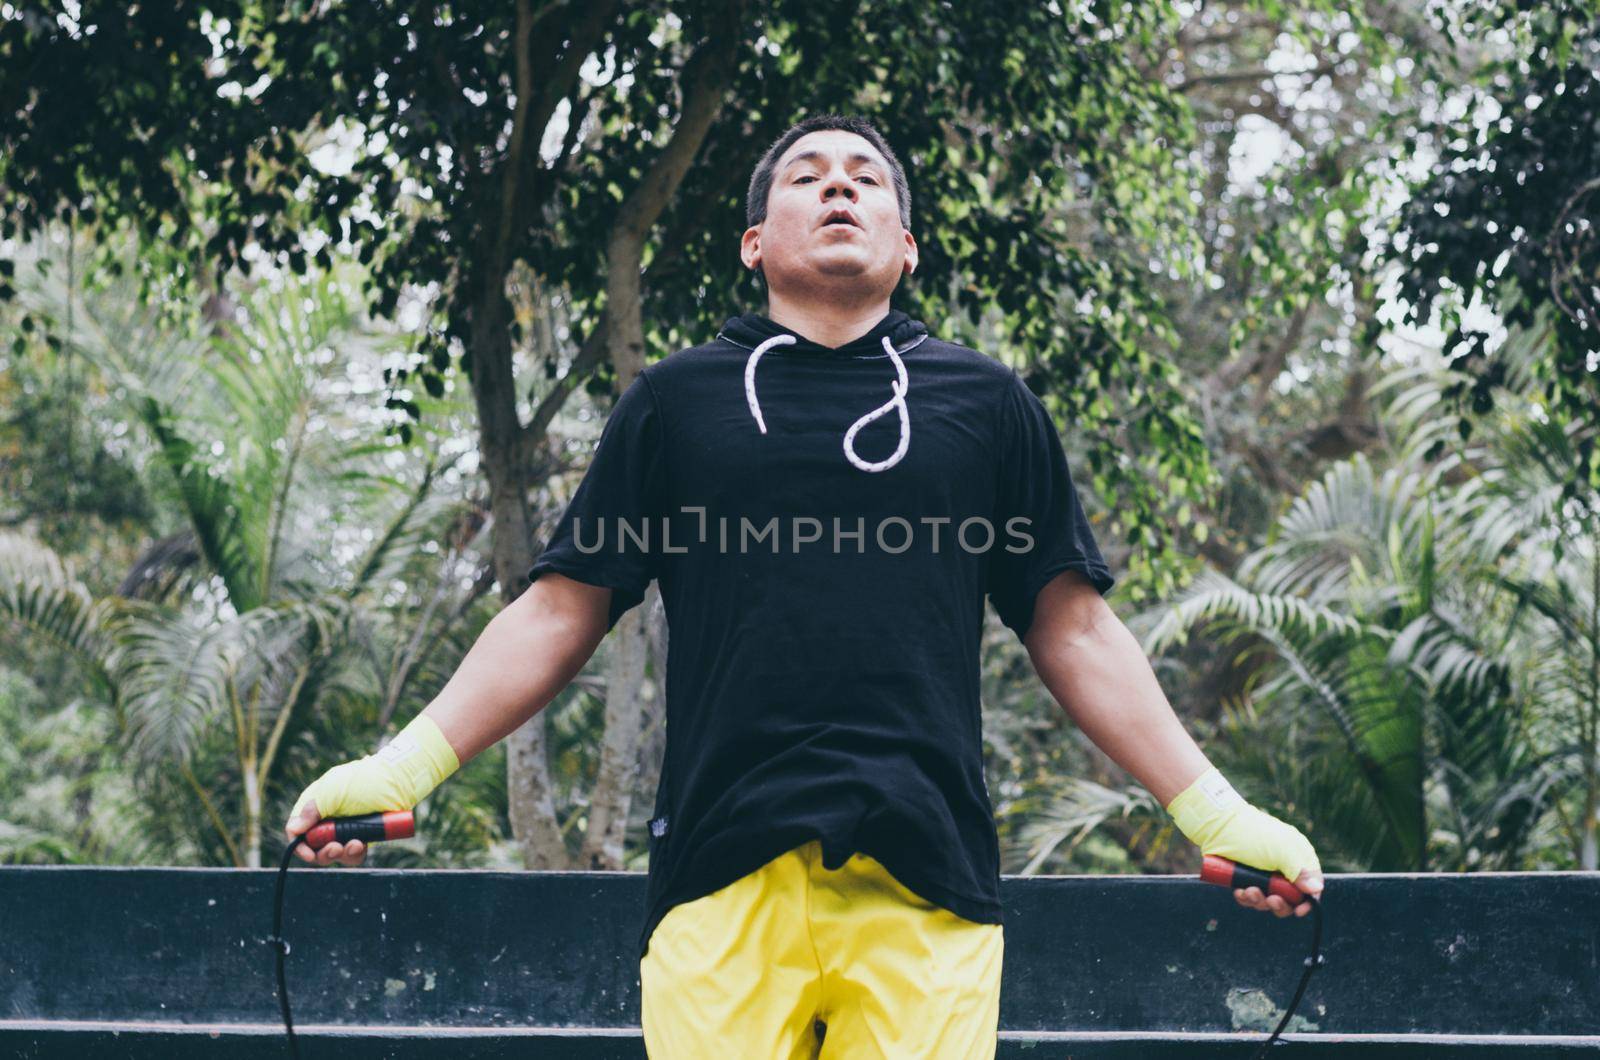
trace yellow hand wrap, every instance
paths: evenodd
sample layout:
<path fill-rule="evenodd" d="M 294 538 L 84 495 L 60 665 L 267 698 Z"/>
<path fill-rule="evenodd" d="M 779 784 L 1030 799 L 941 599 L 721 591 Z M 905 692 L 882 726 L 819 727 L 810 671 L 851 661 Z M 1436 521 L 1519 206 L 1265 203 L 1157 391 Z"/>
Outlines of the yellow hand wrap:
<path fill-rule="evenodd" d="M 326 818 L 411 809 L 460 767 L 458 758 L 435 722 L 424 714 L 420 714 L 380 750 L 359 760 L 334 766 L 306 788 L 296 803 L 292 819 L 308 801 L 315 801 L 318 816 Z"/>
<path fill-rule="evenodd" d="M 1207 855 L 1216 855 L 1268 872 L 1279 872 L 1294 883 L 1302 871 L 1309 869 L 1313 876 L 1321 877 L 1320 863 L 1310 842 L 1298 829 L 1245 802 L 1216 768 L 1210 769 L 1171 801 L 1167 808 L 1181 831 Z"/>

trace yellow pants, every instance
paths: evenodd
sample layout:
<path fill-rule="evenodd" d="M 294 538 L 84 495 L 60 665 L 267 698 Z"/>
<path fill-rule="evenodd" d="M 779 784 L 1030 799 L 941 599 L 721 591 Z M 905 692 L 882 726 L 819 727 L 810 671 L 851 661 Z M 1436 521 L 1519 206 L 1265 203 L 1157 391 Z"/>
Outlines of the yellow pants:
<path fill-rule="evenodd" d="M 813 839 L 710 895 L 672 907 L 654 930 L 640 966 L 642 1028 L 649 1058 L 662 1060 L 992 1060 L 996 1052 L 1003 946 L 1002 925 L 971 922 L 909 891 L 872 857 L 857 852 L 835 872 L 823 868 L 820 842 Z"/>

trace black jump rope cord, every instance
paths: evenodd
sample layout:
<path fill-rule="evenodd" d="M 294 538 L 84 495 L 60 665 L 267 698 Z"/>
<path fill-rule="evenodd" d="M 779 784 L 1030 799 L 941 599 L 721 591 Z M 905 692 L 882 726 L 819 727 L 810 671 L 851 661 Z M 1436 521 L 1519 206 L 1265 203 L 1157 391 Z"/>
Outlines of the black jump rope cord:
<path fill-rule="evenodd" d="M 297 847 L 304 842 L 304 834 L 295 837 L 286 846 L 276 879 L 272 935 L 264 941 L 274 946 L 278 995 L 285 1028 L 292 1056 L 298 1060 L 299 1055 L 297 1040 L 293 1026 L 285 976 L 285 958 L 290 950 L 289 942 L 282 935 L 284 886 L 288 870 Z"/>
<path fill-rule="evenodd" d="M 1300 979 L 1296 990 L 1279 1023 L 1267 1040 L 1261 1046 L 1252 1060 L 1261 1060 L 1278 1040 L 1297 1008 L 1309 984 L 1312 974 L 1326 963 L 1321 951 L 1323 923 L 1320 899 L 1307 893 L 1304 898 L 1312 904 L 1313 936 L 1310 956 L 1304 960 L 1305 969 Z"/>
<path fill-rule="evenodd" d="M 284 885 L 295 850 L 304 840 L 304 835 L 299 835 L 286 845 L 276 879 L 272 934 L 265 941 L 275 948 L 277 988 L 284 1024 L 292 1055 L 298 1060 L 299 1055 L 297 1039 L 294 1031 L 285 977 L 285 957 L 290 951 L 289 943 L 282 935 Z M 1304 961 L 1305 968 L 1293 997 L 1276 1028 L 1252 1059 L 1261 1060 L 1278 1040 L 1297 1008 L 1308 986 L 1312 974 L 1327 962 L 1320 952 L 1323 926 L 1321 903 L 1316 897 L 1308 894 L 1304 898 L 1312 903 L 1313 935 L 1311 953 Z"/>

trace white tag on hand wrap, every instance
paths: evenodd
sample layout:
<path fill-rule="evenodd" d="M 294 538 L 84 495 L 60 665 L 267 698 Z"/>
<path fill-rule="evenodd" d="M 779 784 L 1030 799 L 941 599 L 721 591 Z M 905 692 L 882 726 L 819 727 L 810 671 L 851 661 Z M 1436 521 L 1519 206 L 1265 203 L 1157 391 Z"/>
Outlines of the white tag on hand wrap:
<path fill-rule="evenodd" d="M 420 749 L 413 737 L 404 732 L 398 734 L 377 752 L 377 757 L 393 764 L 397 764 Z"/>
<path fill-rule="evenodd" d="M 1219 771 L 1213 770 L 1199 779 L 1200 790 L 1216 810 L 1224 811 L 1244 803 L 1242 798 L 1223 775 Z"/>

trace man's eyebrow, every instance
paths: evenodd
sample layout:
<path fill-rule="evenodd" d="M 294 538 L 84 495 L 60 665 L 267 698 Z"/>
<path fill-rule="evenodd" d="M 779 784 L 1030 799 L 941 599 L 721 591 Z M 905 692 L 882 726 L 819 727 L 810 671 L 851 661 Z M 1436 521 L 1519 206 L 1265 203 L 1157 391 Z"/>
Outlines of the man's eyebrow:
<path fill-rule="evenodd" d="M 821 160 L 825 157 L 820 150 L 811 149 L 802 152 L 789 159 L 783 166 L 785 170 L 803 161 Z M 877 158 L 857 150 L 848 156 L 847 162 L 852 163 L 863 162 L 885 169 L 884 163 Z"/>

